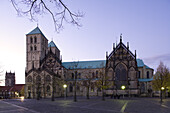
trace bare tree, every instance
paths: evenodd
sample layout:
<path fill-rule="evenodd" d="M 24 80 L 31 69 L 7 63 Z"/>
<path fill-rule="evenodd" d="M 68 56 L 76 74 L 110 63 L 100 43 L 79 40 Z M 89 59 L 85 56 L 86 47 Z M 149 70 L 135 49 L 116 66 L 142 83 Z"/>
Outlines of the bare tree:
<path fill-rule="evenodd" d="M 54 23 L 55 29 L 58 33 L 63 27 L 63 23 L 64 21 L 68 23 L 70 23 L 79 27 L 81 27 L 80 20 L 83 16 L 84 15 L 83 13 L 78 11 L 79 12 L 73 13 L 67 5 L 61 0 L 11 0 L 11 2 L 16 11 L 19 16 L 28 16 L 31 21 L 37 21 L 38 14 L 39 15 L 43 15 L 47 13 L 49 13 L 51 16 Z"/>
<path fill-rule="evenodd" d="M 87 99 L 89 99 L 89 90 L 93 79 L 91 75 L 91 72 L 88 72 L 90 73 L 86 75 L 82 85 L 83 86 L 85 87 L 87 91 L 86 94 Z"/>
<path fill-rule="evenodd" d="M 113 86 L 113 84 L 109 81 L 110 77 L 106 76 L 106 73 L 101 71 L 99 74 L 99 78 L 96 82 L 96 84 L 97 88 L 101 88 L 102 92 L 102 100 L 105 100 L 105 90 Z"/>
<path fill-rule="evenodd" d="M 164 97 L 165 95 L 165 93 L 168 87 L 170 87 L 170 72 L 168 68 L 162 63 L 164 62 L 160 62 L 160 64 L 157 69 L 157 71 L 153 78 L 152 85 L 152 86 L 154 90 L 158 90 L 162 92 L 160 93 L 161 101 L 162 103 L 162 93 L 163 93 L 161 88 L 164 87 L 165 88 L 164 93 Z"/>

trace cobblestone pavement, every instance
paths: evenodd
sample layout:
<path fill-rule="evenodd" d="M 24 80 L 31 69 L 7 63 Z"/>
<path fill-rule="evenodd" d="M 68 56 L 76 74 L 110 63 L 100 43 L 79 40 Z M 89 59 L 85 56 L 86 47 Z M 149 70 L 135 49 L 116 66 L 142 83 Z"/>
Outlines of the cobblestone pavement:
<path fill-rule="evenodd" d="M 112 99 L 108 98 L 107 97 L 105 101 L 100 100 L 102 99 L 98 97 L 92 97 L 92 98 L 88 100 L 84 98 L 80 97 L 79 97 L 77 102 L 73 102 L 73 98 L 70 97 L 65 100 L 62 98 L 57 98 L 52 103 L 51 99 L 43 99 L 39 100 L 31 99 L 25 99 L 22 103 L 20 99 L 16 99 L 0 100 L 0 113 L 170 113 L 170 98 L 166 99 L 164 99 L 162 104 L 160 103 L 160 99 L 158 98 L 138 98 Z"/>

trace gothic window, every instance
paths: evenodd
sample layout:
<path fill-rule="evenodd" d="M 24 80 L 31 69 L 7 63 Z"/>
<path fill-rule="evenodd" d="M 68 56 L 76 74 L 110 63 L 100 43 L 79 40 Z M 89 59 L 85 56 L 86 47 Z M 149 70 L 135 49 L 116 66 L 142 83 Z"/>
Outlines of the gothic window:
<path fill-rule="evenodd" d="M 50 92 L 50 86 L 48 85 L 46 89 L 47 92 Z"/>
<path fill-rule="evenodd" d="M 34 38 L 30 37 L 30 43 L 33 43 L 33 39 Z"/>
<path fill-rule="evenodd" d="M 74 73 L 72 73 L 72 79 L 74 79 Z"/>
<path fill-rule="evenodd" d="M 32 45 L 31 47 L 30 45 L 30 51 L 34 50 L 33 49 Z"/>
<path fill-rule="evenodd" d="M 81 73 L 79 73 L 79 80 L 81 77 Z"/>
<path fill-rule="evenodd" d="M 36 82 L 41 82 L 41 77 L 38 75 L 36 78 Z"/>
<path fill-rule="evenodd" d="M 51 78 L 50 75 L 47 75 L 46 77 L 46 81 L 49 82 L 51 82 Z"/>
<path fill-rule="evenodd" d="M 149 78 L 149 71 L 147 71 L 147 78 Z"/>
<path fill-rule="evenodd" d="M 69 90 L 69 92 L 73 92 L 73 87 L 70 83 Z"/>
<path fill-rule="evenodd" d="M 28 91 L 31 91 L 31 86 L 28 86 Z"/>
<path fill-rule="evenodd" d="M 93 79 L 95 76 L 93 71 L 92 76 Z"/>
<path fill-rule="evenodd" d="M 30 75 L 27 80 L 29 81 L 27 82 L 32 82 L 32 77 Z"/>
<path fill-rule="evenodd" d="M 37 49 L 36 44 L 34 47 L 35 52 Z"/>
<path fill-rule="evenodd" d="M 121 81 L 126 81 L 127 79 L 127 73 L 126 68 L 123 64 L 119 64 L 116 68 L 116 80 Z"/>
<path fill-rule="evenodd" d="M 98 71 L 96 71 L 96 77 L 98 75 Z"/>
<path fill-rule="evenodd" d="M 141 72 L 139 70 L 138 72 L 138 76 L 140 79 L 141 74 L 140 76 Z"/>
<path fill-rule="evenodd" d="M 35 35 L 34 39 L 34 43 L 37 43 L 37 37 Z"/>

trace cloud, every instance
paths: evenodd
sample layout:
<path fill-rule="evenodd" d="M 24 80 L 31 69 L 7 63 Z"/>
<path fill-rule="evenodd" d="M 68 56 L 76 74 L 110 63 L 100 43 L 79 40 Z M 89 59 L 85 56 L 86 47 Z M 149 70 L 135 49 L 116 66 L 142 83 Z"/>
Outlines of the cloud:
<path fill-rule="evenodd" d="M 143 59 L 145 63 L 146 64 L 151 67 L 154 68 L 155 72 L 157 68 L 160 63 L 161 60 L 169 69 L 170 67 L 170 53 L 167 54 L 163 54 L 151 57 L 147 58 L 143 58 Z"/>

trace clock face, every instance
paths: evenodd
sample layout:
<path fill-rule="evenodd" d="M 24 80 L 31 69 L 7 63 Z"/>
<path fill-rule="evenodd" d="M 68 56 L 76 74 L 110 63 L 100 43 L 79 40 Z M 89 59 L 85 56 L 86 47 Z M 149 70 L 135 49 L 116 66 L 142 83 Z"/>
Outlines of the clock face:
<path fill-rule="evenodd" d="M 51 68 L 52 67 L 55 65 L 55 59 L 51 57 L 47 59 L 46 65 Z"/>

